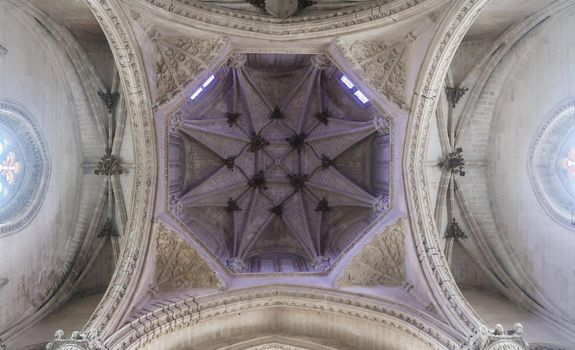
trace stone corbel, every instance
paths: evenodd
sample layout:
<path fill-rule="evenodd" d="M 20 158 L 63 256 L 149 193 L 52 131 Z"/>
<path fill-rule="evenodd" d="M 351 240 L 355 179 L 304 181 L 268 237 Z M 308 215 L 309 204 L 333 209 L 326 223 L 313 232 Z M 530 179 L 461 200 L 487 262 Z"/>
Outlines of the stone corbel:
<path fill-rule="evenodd" d="M 85 333 L 74 331 L 69 338 L 64 338 L 64 332 L 61 330 L 56 331 L 53 341 L 47 344 L 45 348 L 47 350 L 104 350 L 105 348 L 102 344 L 95 329 L 91 329 Z"/>

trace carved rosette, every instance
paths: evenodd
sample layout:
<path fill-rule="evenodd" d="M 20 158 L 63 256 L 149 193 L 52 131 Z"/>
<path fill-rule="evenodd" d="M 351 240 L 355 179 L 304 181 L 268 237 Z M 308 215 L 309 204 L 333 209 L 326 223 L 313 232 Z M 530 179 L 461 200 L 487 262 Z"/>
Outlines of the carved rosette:
<path fill-rule="evenodd" d="M 155 41 L 156 45 L 155 62 L 157 103 L 161 104 L 167 101 L 183 89 L 187 84 L 193 80 L 208 67 L 210 62 L 222 51 L 226 44 L 226 40 L 220 38 L 216 40 L 188 39 L 179 38 L 173 39 L 164 38 L 160 36 Z"/>
<path fill-rule="evenodd" d="M 387 227 L 385 231 L 376 235 L 371 242 L 364 246 L 361 252 L 355 256 L 344 270 L 336 282 L 336 286 L 340 287 L 349 286 L 401 286 L 405 279 L 405 233 L 405 224 L 402 219 L 392 225 Z"/>
<path fill-rule="evenodd" d="M 161 224 L 157 224 L 155 228 L 156 232 L 156 255 L 157 253 L 155 280 L 158 287 L 161 291 L 180 289 L 201 288 L 215 288 L 219 287 L 219 281 L 214 271 L 209 267 L 204 259 L 198 255 L 196 251 L 187 244 L 172 231 Z"/>
<path fill-rule="evenodd" d="M 382 41 L 357 41 L 350 43 L 338 41 L 337 45 L 340 51 L 351 64 L 353 68 L 375 91 L 384 96 L 390 101 L 402 108 L 406 106 L 405 96 L 406 92 L 406 76 L 408 49 L 408 44 L 404 42 L 389 45 Z"/>

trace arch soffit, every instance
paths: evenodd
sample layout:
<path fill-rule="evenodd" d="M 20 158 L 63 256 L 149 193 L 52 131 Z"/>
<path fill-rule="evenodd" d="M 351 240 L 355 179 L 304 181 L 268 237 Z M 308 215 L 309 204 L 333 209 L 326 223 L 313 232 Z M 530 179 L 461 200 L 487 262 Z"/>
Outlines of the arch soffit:
<path fill-rule="evenodd" d="M 107 339 L 104 344 L 110 349 L 157 348 L 158 344 L 168 344 L 166 348 L 176 347 L 182 344 L 196 344 L 201 348 L 214 344 L 216 335 L 229 334 L 231 339 L 240 343 L 256 338 L 263 333 L 278 334 L 299 339 L 317 338 L 319 344 L 332 347 L 342 341 L 346 349 L 353 345 L 344 342 L 357 338 L 365 345 L 356 344 L 358 350 L 367 344 L 375 344 L 373 349 L 401 348 L 405 337 L 426 349 L 459 349 L 461 340 L 449 327 L 417 312 L 395 305 L 379 303 L 347 293 L 307 288 L 275 285 L 270 287 L 245 289 L 215 295 L 176 300 L 172 302 L 162 301 L 163 307 L 131 321 Z M 221 343 L 222 348 L 227 350 L 228 343 Z M 336 334 L 337 342 L 329 341 Z M 179 339 L 166 342 L 172 336 Z"/>
<path fill-rule="evenodd" d="M 366 5 L 338 11 L 336 16 L 329 12 L 321 15 L 289 18 L 284 20 L 260 15 L 248 14 L 225 8 L 218 7 L 201 2 L 154 0 L 147 0 L 143 2 L 135 0 L 128 0 L 127 3 L 137 5 L 138 8 L 143 8 L 161 18 L 183 25 L 193 27 L 200 26 L 214 32 L 222 34 L 283 41 L 298 39 L 308 39 L 342 35 L 360 30 L 385 26 L 393 24 L 420 14 L 432 11 L 445 4 L 447 0 L 410 0 L 382 1 L 376 5 Z"/>

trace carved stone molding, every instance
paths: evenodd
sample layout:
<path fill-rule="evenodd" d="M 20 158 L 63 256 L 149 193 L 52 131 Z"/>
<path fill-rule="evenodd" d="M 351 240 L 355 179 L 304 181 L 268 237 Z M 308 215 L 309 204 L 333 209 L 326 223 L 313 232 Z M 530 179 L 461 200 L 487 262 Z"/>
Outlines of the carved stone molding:
<path fill-rule="evenodd" d="M 191 81 L 195 79 L 223 49 L 227 43 L 225 39 L 220 38 L 216 40 L 208 40 L 185 38 L 165 38 L 159 35 L 156 41 L 155 64 L 157 99 L 157 104 L 162 104 L 179 92 Z"/>
<path fill-rule="evenodd" d="M 217 318 L 219 319 L 259 309 L 267 309 L 280 308 L 284 310 L 294 308 L 303 312 L 325 313 L 366 320 L 373 323 L 374 327 L 380 326 L 402 332 L 407 336 L 412 336 L 426 343 L 430 349 L 462 349 L 458 342 L 442 323 L 434 323 L 415 316 L 407 311 L 402 311 L 384 303 L 339 292 L 282 285 L 237 290 L 225 294 L 193 297 L 187 300 L 179 299 L 157 310 L 142 316 L 125 325 L 105 342 L 109 350 L 134 349 L 141 348 L 158 338 L 186 328 L 193 333 L 194 325 Z M 331 318 L 326 315 L 326 323 Z"/>
<path fill-rule="evenodd" d="M 406 63 L 409 50 L 407 42 L 401 42 L 390 45 L 383 41 L 357 41 L 349 43 L 340 40 L 337 43 L 338 48 L 350 63 L 354 70 L 358 72 L 361 77 L 373 87 L 375 91 L 386 97 L 392 102 L 402 108 L 406 107 L 405 95 L 406 91 L 406 73 L 407 65 Z"/>
<path fill-rule="evenodd" d="M 244 35 L 263 37 L 282 36 L 280 37 L 299 36 L 313 37 L 335 32 L 345 32 L 350 31 L 352 27 L 373 23 L 374 26 L 382 23 L 393 23 L 419 12 L 427 11 L 434 6 L 440 5 L 442 1 L 428 0 L 397 0 L 393 1 L 385 0 L 371 1 L 361 6 L 354 6 L 336 11 L 328 11 L 323 13 L 283 19 L 262 15 L 251 14 L 216 6 L 212 6 L 204 2 L 184 0 L 177 1 L 167 0 L 145 0 L 151 4 L 161 9 L 193 21 L 217 27 L 223 32 Z M 261 0 L 255 0 L 261 4 Z"/>
<path fill-rule="evenodd" d="M 157 286 L 161 291 L 187 288 L 218 288 L 218 280 L 216 274 L 207 264 L 203 258 L 198 255 L 196 251 L 187 244 L 173 232 L 159 223 L 155 228 L 156 232 L 156 269 L 155 278 Z"/>
<path fill-rule="evenodd" d="M 123 12 L 118 11 L 117 2 L 101 0 L 87 0 L 86 2 L 103 29 L 114 55 L 122 79 L 123 95 L 126 100 L 128 115 L 132 125 L 134 137 L 134 150 L 136 161 L 131 217 L 125 230 L 125 246 L 118 261 L 113 278 L 107 291 L 85 328 L 96 328 L 103 339 L 110 334 L 135 302 L 133 297 L 138 287 L 138 281 L 145 262 L 144 256 L 147 250 L 151 234 L 153 200 L 155 193 L 157 173 L 156 143 L 154 131 L 152 107 L 149 100 L 150 94 L 145 76 L 143 63 L 138 51 L 133 45 L 136 41 L 128 26 L 128 21 Z"/>
<path fill-rule="evenodd" d="M 84 333 L 74 331 L 69 338 L 64 338 L 64 333 L 61 329 L 55 332 L 54 340 L 46 345 L 45 350 L 104 350 L 105 348 L 102 344 L 102 342 L 98 336 L 96 331 L 92 329 Z"/>
<path fill-rule="evenodd" d="M 449 269 L 449 265 L 441 251 L 439 240 L 440 235 L 434 223 L 434 215 L 429 204 L 432 202 L 427 187 L 425 153 L 429 129 L 432 123 L 439 96 L 439 91 L 443 84 L 451 61 L 462 39 L 487 2 L 486 0 L 467 0 L 458 2 L 452 2 L 444 17 L 453 19 L 440 25 L 425 59 L 416 87 L 416 97 L 411 109 L 408 125 L 407 140 L 404 151 L 404 176 L 410 219 L 418 256 L 425 274 L 430 282 L 430 289 L 438 301 L 437 305 L 455 330 L 467 335 L 470 345 L 480 334 L 483 323 L 467 303 L 458 288 Z M 470 349 L 468 344 L 464 349 Z"/>
<path fill-rule="evenodd" d="M 405 224 L 404 220 L 400 220 L 392 225 L 387 227 L 384 232 L 375 235 L 372 241 L 363 247 L 362 251 L 352 259 L 348 266 L 346 267 L 336 282 L 336 286 L 377 286 L 381 285 L 390 286 L 398 286 L 402 284 L 405 278 Z"/>
<path fill-rule="evenodd" d="M 566 348 L 562 346 L 554 344 L 535 344 L 531 343 L 529 347 L 529 350 L 566 350 Z"/>

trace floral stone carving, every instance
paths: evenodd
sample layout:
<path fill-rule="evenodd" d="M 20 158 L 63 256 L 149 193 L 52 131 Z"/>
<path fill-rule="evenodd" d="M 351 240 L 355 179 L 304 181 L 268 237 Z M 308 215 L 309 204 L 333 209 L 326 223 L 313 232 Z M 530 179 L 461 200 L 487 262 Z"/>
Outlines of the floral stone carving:
<path fill-rule="evenodd" d="M 178 237 L 170 230 L 162 225 L 157 225 L 156 230 L 156 250 L 157 258 L 155 279 L 159 290 L 170 290 L 188 288 L 217 288 L 219 284 L 217 277 L 213 270 L 209 267 L 203 258 L 199 256 L 195 250 Z"/>
<path fill-rule="evenodd" d="M 340 287 L 345 286 L 377 286 L 381 285 L 390 286 L 400 286 L 404 280 L 405 259 L 404 230 L 405 225 L 403 219 L 390 226 L 383 232 L 376 235 L 371 242 L 366 245 L 359 254 L 355 256 L 344 270 L 335 284 Z"/>
<path fill-rule="evenodd" d="M 364 80 L 368 82 L 377 92 L 385 96 L 392 102 L 405 109 L 406 71 L 406 62 L 408 51 L 408 44 L 401 42 L 393 45 L 389 45 L 382 41 L 357 41 L 350 44 L 340 41 L 337 44 L 338 48 Z"/>
<path fill-rule="evenodd" d="M 157 103 L 161 104 L 165 102 L 180 91 L 191 81 L 197 77 L 222 50 L 226 43 L 224 39 L 211 40 L 191 39 L 169 39 L 161 37 L 156 42 L 155 66 L 156 72 Z"/>

